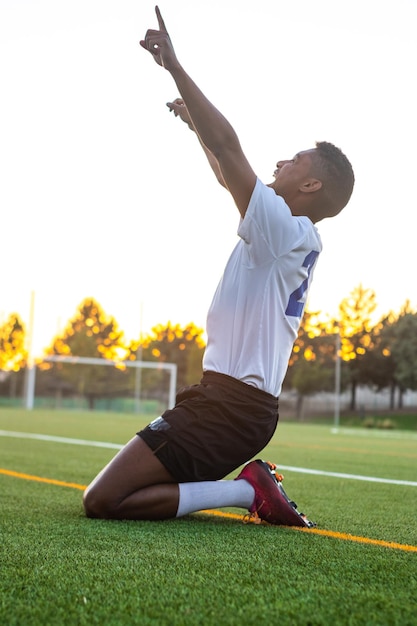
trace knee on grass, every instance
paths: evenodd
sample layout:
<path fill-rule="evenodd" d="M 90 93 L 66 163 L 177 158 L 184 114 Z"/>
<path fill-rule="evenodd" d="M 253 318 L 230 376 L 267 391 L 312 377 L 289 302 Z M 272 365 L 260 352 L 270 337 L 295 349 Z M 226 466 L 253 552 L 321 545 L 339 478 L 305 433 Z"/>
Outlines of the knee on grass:
<path fill-rule="evenodd" d="M 95 518 L 110 519 L 116 517 L 116 507 L 102 494 L 101 494 L 93 487 L 86 489 L 83 495 L 83 504 L 86 516 L 90 518 Z"/>

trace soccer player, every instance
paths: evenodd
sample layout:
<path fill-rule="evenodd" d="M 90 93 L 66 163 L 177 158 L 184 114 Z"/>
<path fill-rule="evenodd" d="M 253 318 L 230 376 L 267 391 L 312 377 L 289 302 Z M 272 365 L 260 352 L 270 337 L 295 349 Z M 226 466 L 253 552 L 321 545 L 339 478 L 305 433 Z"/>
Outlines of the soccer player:
<path fill-rule="evenodd" d="M 167 105 L 194 130 L 220 183 L 229 191 L 240 214 L 238 232 L 239 240 L 229 259 L 209 310 L 207 322 L 207 345 L 203 360 L 203 377 L 201 383 L 179 390 L 175 405 L 137 434 L 96 477 L 84 492 L 84 505 L 87 516 L 116 519 L 161 519 L 179 517 L 198 510 L 229 506 L 243 508 L 271 523 L 284 523 L 278 483 L 267 464 L 260 460 L 251 461 L 270 441 L 278 423 L 278 398 L 299 327 L 310 282 L 322 245 L 315 223 L 338 214 L 348 202 L 354 186 L 354 175 L 349 161 L 339 149 L 327 142 L 316 143 L 316 147 L 298 152 L 292 159 L 278 161 L 272 182 L 267 186 L 258 179 L 241 148 L 238 137 L 230 124 L 205 96 L 179 63 L 160 12 L 156 6 L 159 30 L 148 30 L 141 45 L 172 77 L 182 98 Z M 245 463 L 244 468 L 235 480 L 220 480 Z"/>

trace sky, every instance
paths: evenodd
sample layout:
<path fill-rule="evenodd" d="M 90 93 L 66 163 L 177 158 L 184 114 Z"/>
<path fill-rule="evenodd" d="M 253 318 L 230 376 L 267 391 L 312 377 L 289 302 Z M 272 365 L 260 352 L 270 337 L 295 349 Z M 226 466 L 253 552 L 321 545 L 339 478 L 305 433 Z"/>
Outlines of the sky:
<path fill-rule="evenodd" d="M 0 0 L 0 240 L 1 244 L 0 323 L 15 311 L 30 326 L 31 302 L 35 303 L 31 348 L 38 357 L 75 314 L 81 301 L 93 296 L 131 340 L 160 323 L 194 323 L 204 328 L 207 309 L 228 257 L 237 240 L 238 213 L 228 192 L 218 185 L 192 132 L 169 112 L 165 103 L 178 96 L 173 80 L 138 43 L 148 28 L 157 28 L 153 3 L 141 0 Z M 298 0 L 290 3 L 276 0 L 161 0 L 159 5 L 181 64 L 235 128 L 249 162 L 261 180 L 270 183 L 276 163 L 325 139 L 341 147 L 353 164 L 356 180 L 353 197 L 341 215 L 317 224 L 325 247 L 316 269 L 307 307 L 335 317 L 340 303 L 360 284 L 376 293 L 379 314 L 399 310 L 406 301 L 417 307 L 415 277 L 416 201 L 414 195 L 417 146 L 415 68 L 417 56 L 416 0 Z"/>

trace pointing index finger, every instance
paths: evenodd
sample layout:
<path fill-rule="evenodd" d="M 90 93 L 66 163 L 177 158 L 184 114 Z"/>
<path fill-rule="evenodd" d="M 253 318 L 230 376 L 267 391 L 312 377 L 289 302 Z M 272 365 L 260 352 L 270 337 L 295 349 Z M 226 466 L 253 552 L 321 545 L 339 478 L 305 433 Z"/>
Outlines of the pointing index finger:
<path fill-rule="evenodd" d="M 165 24 L 158 6 L 155 6 L 155 10 L 158 21 L 160 31 L 167 33 L 167 30 Z"/>

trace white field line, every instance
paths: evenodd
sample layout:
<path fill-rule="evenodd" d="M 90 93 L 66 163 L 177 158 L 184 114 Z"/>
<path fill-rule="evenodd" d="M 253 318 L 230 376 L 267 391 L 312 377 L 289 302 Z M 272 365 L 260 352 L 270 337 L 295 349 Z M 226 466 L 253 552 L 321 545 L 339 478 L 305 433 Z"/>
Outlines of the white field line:
<path fill-rule="evenodd" d="M 52 442 L 94 447 L 115 449 L 120 450 L 123 446 L 123 444 L 117 444 L 113 443 L 69 438 L 42 434 L 18 432 L 0 430 L 0 436 L 27 439 L 32 439 Z"/>
<path fill-rule="evenodd" d="M 336 434 L 358 436 L 373 438 L 401 439 L 409 441 L 410 440 L 414 441 L 417 440 L 417 433 L 408 432 L 400 431 L 393 431 L 385 430 L 350 428 L 344 427 L 342 428 L 338 427 L 334 427 L 330 430 L 332 434 Z"/>
<path fill-rule="evenodd" d="M 279 464 L 279 469 L 299 473 L 356 480 L 378 483 L 417 487 L 417 481 L 410 481 L 375 477 L 325 471 L 299 467 L 283 465 Z M 106 442 L 69 438 L 40 434 L 19 432 L 0 430 L 0 436 L 25 439 L 30 439 L 69 444 L 76 445 L 115 449 L 120 450 L 124 445 Z"/>
<path fill-rule="evenodd" d="M 279 470 L 286 470 L 300 473 L 317 475 L 340 478 L 364 481 L 369 482 L 410 486 L 417 487 L 417 482 L 395 479 L 382 478 L 367 476 L 333 472 L 329 472 L 320 470 L 314 470 L 306 468 L 287 466 L 279 464 Z"/>

